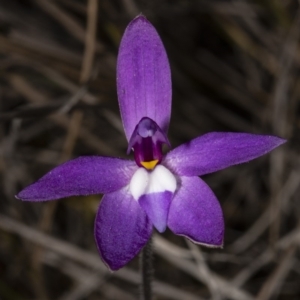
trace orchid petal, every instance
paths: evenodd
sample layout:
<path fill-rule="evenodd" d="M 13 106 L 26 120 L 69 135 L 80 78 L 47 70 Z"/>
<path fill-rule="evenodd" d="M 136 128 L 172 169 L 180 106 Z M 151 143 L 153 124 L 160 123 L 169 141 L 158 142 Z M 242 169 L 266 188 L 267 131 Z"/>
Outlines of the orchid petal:
<path fill-rule="evenodd" d="M 104 195 L 96 216 L 95 225 L 95 238 L 100 255 L 107 266 L 112 270 L 118 270 L 135 257 L 145 245 L 150 237 L 152 232 L 152 226 L 145 213 L 140 206 L 137 201 L 133 199 L 128 190 L 128 186 L 118 191 Z"/>
<path fill-rule="evenodd" d="M 123 187 L 128 184 L 134 172 L 137 168 L 134 162 L 115 158 L 95 156 L 83 156 L 65 163 L 55 168 L 41 178 L 36 182 L 22 190 L 16 197 L 19 199 L 27 201 L 41 201 L 52 200 L 72 196 L 86 195 L 104 193 L 115 191 Z"/>
<path fill-rule="evenodd" d="M 170 207 L 168 219 L 168 226 L 175 234 L 184 236 L 196 243 L 212 247 L 222 247 L 223 243 L 224 229 L 224 224 L 222 211 L 219 203 L 212 191 L 203 180 L 197 177 L 181 177 L 181 185 L 173 199 Z"/>
<path fill-rule="evenodd" d="M 170 118 L 171 108 L 171 80 L 170 69 L 166 52 L 159 36 L 155 29 L 151 24 L 144 16 L 140 15 L 131 22 L 126 29 L 120 45 L 117 64 L 117 87 L 119 103 L 125 133 L 128 141 L 129 141 L 136 126 L 143 117 L 148 117 L 155 121 L 162 130 L 167 133 Z"/>
<path fill-rule="evenodd" d="M 230 166 L 250 161 L 269 152 L 285 142 L 285 140 L 278 137 L 266 135 L 259 135 L 243 133 L 230 133 L 212 132 L 199 137 L 176 148 L 167 154 L 163 163 L 175 173 L 179 175 L 188 176 L 192 176 L 203 175 L 223 169 Z"/>
<path fill-rule="evenodd" d="M 166 190 L 165 192 L 145 194 L 140 197 L 138 201 L 140 205 L 146 213 L 148 217 L 156 229 L 161 233 L 165 231 L 167 226 L 167 220 L 170 206 L 173 195 L 173 193 Z"/>

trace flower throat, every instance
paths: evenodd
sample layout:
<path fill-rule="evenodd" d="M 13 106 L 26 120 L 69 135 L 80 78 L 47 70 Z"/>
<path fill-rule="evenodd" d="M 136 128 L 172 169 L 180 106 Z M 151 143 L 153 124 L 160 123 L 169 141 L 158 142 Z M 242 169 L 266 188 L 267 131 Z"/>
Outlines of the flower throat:
<path fill-rule="evenodd" d="M 154 169 L 156 165 L 160 163 L 162 159 L 162 145 L 165 144 L 170 145 L 168 139 L 158 125 L 151 119 L 147 117 L 143 117 L 135 128 L 133 133 L 130 139 L 127 154 L 129 153 L 132 148 L 134 152 L 134 157 L 136 162 L 138 166 L 143 167 L 148 170 Z"/>

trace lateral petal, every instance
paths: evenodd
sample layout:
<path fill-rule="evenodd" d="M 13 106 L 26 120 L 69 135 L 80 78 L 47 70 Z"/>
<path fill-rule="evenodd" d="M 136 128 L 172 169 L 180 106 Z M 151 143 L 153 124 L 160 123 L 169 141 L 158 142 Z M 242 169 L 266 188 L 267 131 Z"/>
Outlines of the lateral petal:
<path fill-rule="evenodd" d="M 179 189 L 173 199 L 169 211 L 168 222 L 168 226 L 175 234 L 187 237 L 193 242 L 207 246 L 214 247 L 222 247 L 223 244 L 224 228 L 223 214 L 219 203 L 212 191 L 203 180 L 197 177 L 181 177 L 181 184 Z"/>
<path fill-rule="evenodd" d="M 152 231 L 152 225 L 145 213 L 137 202 L 132 197 L 129 192 L 128 187 L 126 187 L 118 191 L 104 195 L 97 213 L 95 224 L 95 238 L 100 255 L 105 264 L 112 270 L 117 270 L 125 265 L 137 255 L 147 242 L 151 235 Z"/>
<path fill-rule="evenodd" d="M 170 118 L 171 108 L 171 79 L 169 63 L 164 47 L 160 38 L 154 27 L 144 16 L 140 15 L 133 20 L 127 27 L 124 34 L 120 45 L 117 63 L 117 87 L 119 103 L 125 133 L 128 141 L 129 141 L 135 127 L 143 117 L 147 117 L 155 121 L 162 130 L 167 133 Z"/>
<path fill-rule="evenodd" d="M 193 140 L 178 147 L 168 153 L 162 163 L 165 165 L 176 174 L 184 176 L 199 176 L 220 170 L 230 166 L 250 161 L 269 152 L 287 141 L 275 136 L 250 134 L 244 133 L 232 133 L 212 132 L 194 139 Z"/>
<path fill-rule="evenodd" d="M 55 168 L 37 181 L 24 189 L 15 197 L 25 201 L 41 201 L 52 200 L 72 196 L 106 193 L 118 190 L 128 184 L 137 167 L 133 161 L 107 157 L 93 156 L 85 156 L 72 160 L 71 160 Z"/>

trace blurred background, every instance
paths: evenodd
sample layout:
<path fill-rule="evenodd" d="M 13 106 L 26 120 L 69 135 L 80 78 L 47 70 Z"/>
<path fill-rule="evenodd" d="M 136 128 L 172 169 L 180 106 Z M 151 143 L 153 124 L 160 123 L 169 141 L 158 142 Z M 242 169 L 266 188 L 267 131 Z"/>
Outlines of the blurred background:
<path fill-rule="evenodd" d="M 154 234 L 155 299 L 200 300 L 300 299 L 300 266 L 298 246 L 300 241 L 299 215 L 300 211 L 299 195 L 300 171 L 299 151 L 300 47 L 300 6 L 297 0 L 164 0 L 0 0 L 0 185 L 0 300 L 52 300 L 137 299 L 139 294 L 138 257 L 120 271 L 111 274 L 102 263 L 97 252 L 93 235 L 94 218 L 101 196 L 77 197 L 45 203 L 27 203 L 14 199 L 15 194 L 57 165 L 69 159 L 84 155 L 94 154 L 126 157 L 127 144 L 119 115 L 116 92 L 116 58 L 121 37 L 129 21 L 142 11 L 160 33 L 168 54 L 172 71 L 173 93 L 173 108 L 169 137 L 173 147 L 209 131 L 232 131 L 277 135 L 287 139 L 287 143 L 271 153 L 248 163 L 203 177 L 217 196 L 224 211 L 226 230 L 224 249 L 209 249 L 196 246 L 168 231 L 162 235 Z"/>

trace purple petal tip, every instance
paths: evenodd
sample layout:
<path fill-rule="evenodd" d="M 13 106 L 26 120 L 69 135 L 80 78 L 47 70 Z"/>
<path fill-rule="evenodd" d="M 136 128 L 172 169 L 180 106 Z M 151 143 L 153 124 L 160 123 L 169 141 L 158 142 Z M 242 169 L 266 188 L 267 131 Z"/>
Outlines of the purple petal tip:
<path fill-rule="evenodd" d="M 146 17 L 146 15 L 145 17 L 142 13 L 140 14 L 133 19 L 129 24 L 129 26 L 133 23 L 142 22 L 146 22 L 150 23 Z"/>

